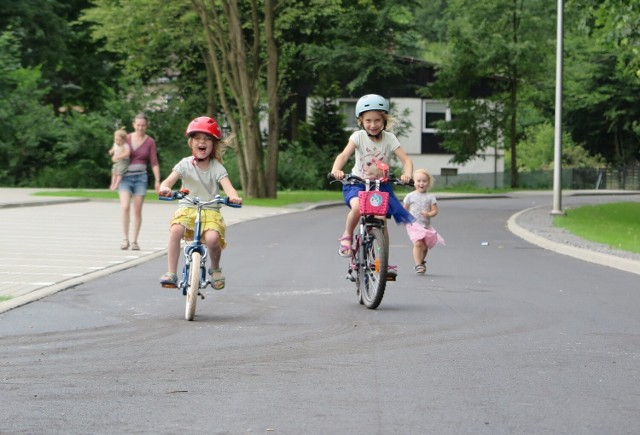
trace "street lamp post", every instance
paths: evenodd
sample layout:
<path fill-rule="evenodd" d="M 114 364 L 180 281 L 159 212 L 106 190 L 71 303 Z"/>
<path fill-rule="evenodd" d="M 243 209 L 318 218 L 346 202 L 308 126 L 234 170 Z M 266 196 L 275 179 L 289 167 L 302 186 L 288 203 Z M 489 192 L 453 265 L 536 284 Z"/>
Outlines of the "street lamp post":
<path fill-rule="evenodd" d="M 550 214 L 557 215 L 563 215 L 561 186 L 562 182 L 561 178 L 562 162 L 562 98 L 563 58 L 563 4 L 564 0 L 557 0 L 557 37 L 556 70 L 556 88 L 555 111 L 554 159 L 553 190 L 553 208 Z"/>

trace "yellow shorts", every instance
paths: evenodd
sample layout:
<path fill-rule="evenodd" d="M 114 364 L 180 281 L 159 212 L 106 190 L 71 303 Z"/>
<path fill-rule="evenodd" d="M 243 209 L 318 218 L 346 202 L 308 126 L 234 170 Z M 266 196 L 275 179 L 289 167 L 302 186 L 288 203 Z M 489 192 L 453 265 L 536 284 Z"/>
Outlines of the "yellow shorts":
<path fill-rule="evenodd" d="M 224 249 L 226 245 L 225 237 L 226 227 L 222 214 L 216 210 L 211 210 L 203 209 L 201 216 L 201 234 L 203 234 L 207 231 L 215 231 L 219 233 L 220 237 L 220 247 Z M 186 207 L 182 207 L 175 212 L 170 222 L 170 225 L 179 224 L 186 228 L 185 239 L 189 240 L 193 240 L 193 234 L 197 210 L 193 208 Z"/>

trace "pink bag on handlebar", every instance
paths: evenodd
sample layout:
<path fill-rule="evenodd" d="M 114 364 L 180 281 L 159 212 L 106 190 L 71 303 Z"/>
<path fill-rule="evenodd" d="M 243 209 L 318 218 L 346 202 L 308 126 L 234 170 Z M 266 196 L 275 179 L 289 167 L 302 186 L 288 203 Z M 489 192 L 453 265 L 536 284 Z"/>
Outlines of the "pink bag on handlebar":
<path fill-rule="evenodd" d="M 369 215 L 386 216 L 389 202 L 389 193 L 381 191 L 362 191 L 358 193 L 360 213 L 362 215 Z"/>

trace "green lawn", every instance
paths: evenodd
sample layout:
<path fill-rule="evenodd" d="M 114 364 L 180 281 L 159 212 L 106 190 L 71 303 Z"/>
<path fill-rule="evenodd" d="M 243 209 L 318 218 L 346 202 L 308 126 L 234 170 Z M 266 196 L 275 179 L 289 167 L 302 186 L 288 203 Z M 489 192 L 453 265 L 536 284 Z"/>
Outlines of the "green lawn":
<path fill-rule="evenodd" d="M 621 202 L 615 203 L 586 206 L 565 210 L 567 216 L 555 216 L 553 220 L 554 225 L 566 229 L 572 233 L 585 239 L 605 244 L 613 248 L 633 252 L 640 253 L 640 202 Z"/>

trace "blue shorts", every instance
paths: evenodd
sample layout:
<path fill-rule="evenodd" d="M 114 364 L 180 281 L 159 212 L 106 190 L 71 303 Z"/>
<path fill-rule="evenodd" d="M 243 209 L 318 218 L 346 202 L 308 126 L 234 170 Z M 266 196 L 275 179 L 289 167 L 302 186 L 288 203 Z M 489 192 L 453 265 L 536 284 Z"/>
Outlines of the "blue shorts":
<path fill-rule="evenodd" d="M 415 219 L 404 207 L 395 195 L 390 184 L 384 184 L 380 186 L 380 190 L 389 193 L 389 207 L 386 218 L 393 217 L 397 224 L 409 224 L 415 221 Z M 360 184 L 345 184 L 343 187 L 343 194 L 346 205 L 351 208 L 350 202 L 352 198 L 357 197 L 359 192 L 365 190 L 364 186 Z"/>
<path fill-rule="evenodd" d="M 118 189 L 119 192 L 128 192 L 134 196 L 145 196 L 148 184 L 148 173 L 139 173 L 141 174 L 128 175 L 124 175 Z"/>

